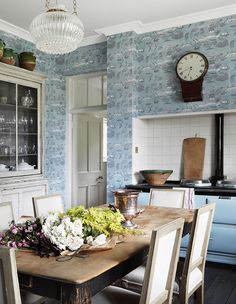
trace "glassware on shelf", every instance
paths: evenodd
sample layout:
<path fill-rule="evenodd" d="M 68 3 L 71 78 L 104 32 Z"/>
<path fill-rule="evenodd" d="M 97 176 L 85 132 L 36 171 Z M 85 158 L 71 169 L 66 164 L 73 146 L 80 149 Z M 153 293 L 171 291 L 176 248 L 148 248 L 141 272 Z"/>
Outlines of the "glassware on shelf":
<path fill-rule="evenodd" d="M 25 93 L 25 95 L 21 97 L 21 105 L 24 107 L 29 107 L 33 106 L 34 102 L 33 98 L 31 94 L 31 91 L 29 90 L 28 89 Z"/>
<path fill-rule="evenodd" d="M 31 149 L 31 153 L 34 154 L 36 154 L 37 150 L 36 151 L 36 146 L 37 145 L 33 144 Z"/>
<path fill-rule="evenodd" d="M 8 99 L 7 96 L 1 96 L 0 101 L 1 104 L 7 104 Z"/>

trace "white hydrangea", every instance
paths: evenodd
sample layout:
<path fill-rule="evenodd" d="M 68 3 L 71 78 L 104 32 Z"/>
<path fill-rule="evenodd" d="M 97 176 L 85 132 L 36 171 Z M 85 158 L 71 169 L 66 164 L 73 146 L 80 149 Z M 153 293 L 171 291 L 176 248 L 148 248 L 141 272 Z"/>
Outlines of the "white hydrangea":
<path fill-rule="evenodd" d="M 68 249 L 72 251 L 78 250 L 84 242 L 83 237 L 83 226 L 81 220 L 78 219 L 71 223 L 70 217 L 66 216 L 61 219 L 59 219 L 58 215 L 59 214 L 55 213 L 50 215 L 46 218 L 44 223 L 42 229 L 46 237 L 48 237 L 52 243 L 56 245 L 60 250 L 64 250 Z"/>
<path fill-rule="evenodd" d="M 92 236 L 88 236 L 86 239 L 87 244 L 90 245 L 97 246 L 101 246 L 106 244 L 106 235 L 104 234 L 100 234 L 100 235 L 95 238 L 95 240 Z"/>

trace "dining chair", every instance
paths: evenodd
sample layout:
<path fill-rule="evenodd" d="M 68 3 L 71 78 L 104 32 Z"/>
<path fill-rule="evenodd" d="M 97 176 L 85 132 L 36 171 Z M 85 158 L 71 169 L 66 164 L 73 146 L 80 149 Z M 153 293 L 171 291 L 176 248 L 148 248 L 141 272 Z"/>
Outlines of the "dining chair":
<path fill-rule="evenodd" d="M 175 187 L 171 188 L 174 190 L 179 190 L 184 191 L 184 199 L 183 208 L 188 209 L 195 209 L 195 189 L 193 188 L 176 187 Z"/>
<path fill-rule="evenodd" d="M 150 303 L 161 304 L 163 303 L 168 304 L 172 303 L 172 297 L 174 281 L 177 267 L 177 262 L 179 257 L 180 243 L 182 235 L 184 220 L 181 218 L 173 221 L 152 231 L 151 239 L 147 263 L 141 295 L 131 291 L 126 290 L 120 287 L 114 286 L 107 287 L 92 298 L 92 304 L 116 304 L 121 303 L 138 304 L 152 304 Z"/>
<path fill-rule="evenodd" d="M 13 213 L 12 204 L 11 202 L 0 203 L 0 231 L 1 231 L 5 230 L 9 228 L 9 225 L 14 219 Z"/>
<path fill-rule="evenodd" d="M 149 205 L 159 206 L 164 207 L 183 208 L 184 200 L 184 194 L 185 194 L 184 190 L 163 189 L 151 188 L 150 190 L 150 194 Z"/>
<path fill-rule="evenodd" d="M 33 205 L 34 209 L 35 217 L 47 216 L 50 212 L 64 212 L 64 208 L 62 196 L 58 194 L 53 194 L 55 195 L 50 195 L 35 197 L 33 197 Z"/>
<path fill-rule="evenodd" d="M 17 270 L 15 254 L 15 249 L 8 247 L 0 247 L 0 303 L 3 304 L 56 304 L 53 300 L 36 295 L 29 292 L 24 292 L 20 291 Z"/>
<path fill-rule="evenodd" d="M 21 299 L 18 279 L 17 272 L 15 256 L 15 250 L 12 248 L 4 247 L 0 247 L 0 303 L 5 304 L 22 304 Z"/>
<path fill-rule="evenodd" d="M 195 292 L 196 299 L 196 303 L 200 304 L 204 304 L 204 281 L 205 265 L 209 240 L 211 231 L 213 216 L 214 216 L 215 204 L 206 205 L 196 210 L 194 216 L 192 227 L 190 235 L 189 243 L 184 263 L 178 263 L 178 269 L 179 293 L 178 297 L 180 304 L 187 304 L 190 297 Z"/>

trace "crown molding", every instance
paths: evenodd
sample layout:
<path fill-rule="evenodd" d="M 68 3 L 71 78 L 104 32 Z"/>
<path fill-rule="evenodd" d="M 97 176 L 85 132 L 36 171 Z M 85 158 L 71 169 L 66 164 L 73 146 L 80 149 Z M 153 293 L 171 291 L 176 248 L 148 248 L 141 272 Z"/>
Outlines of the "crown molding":
<path fill-rule="evenodd" d="M 117 34 L 125 32 L 133 31 L 139 34 L 171 28 L 185 25 L 208 20 L 224 17 L 236 14 L 236 5 L 225 6 L 204 11 L 177 17 L 155 22 L 145 24 L 140 21 L 136 21 L 108 27 L 95 30 L 96 33 L 101 34 L 108 36 Z"/>
<path fill-rule="evenodd" d="M 0 29 L 3 31 L 16 36 L 25 40 L 30 41 L 28 42 L 33 42 L 33 41 L 29 32 L 26 30 L 20 27 L 14 25 L 10 23 L 5 21 L 5 20 L 0 19 Z"/>
<path fill-rule="evenodd" d="M 215 19 L 232 15 L 236 14 L 236 4 L 228 6 L 221 7 L 214 9 L 203 11 L 191 14 L 181 16 L 173 18 L 162 20 L 164 21 L 159 21 L 146 24 L 142 24 L 141 32 L 139 32 L 139 34 L 149 32 L 161 30 L 176 27 L 208 20 Z"/>
<path fill-rule="evenodd" d="M 106 41 L 106 36 L 132 31 L 138 34 L 166 29 L 180 26 L 193 23 L 224 17 L 236 14 L 236 4 L 233 5 L 220 7 L 215 9 L 208 10 L 192 14 L 177 17 L 155 22 L 145 24 L 138 20 L 131 22 L 103 28 L 95 30 L 96 35 L 85 37 L 80 44 L 80 47 L 100 43 Z M 33 43 L 30 33 L 26 30 L 0 19 L 0 29 L 3 31 Z"/>
<path fill-rule="evenodd" d="M 91 36 L 83 38 L 83 39 L 79 46 L 80 47 L 86 46 L 99 43 L 103 42 L 107 40 L 105 36 L 103 35 L 95 35 Z"/>
<path fill-rule="evenodd" d="M 117 25 L 108 27 L 100 28 L 102 29 L 96 29 L 95 32 L 100 35 L 110 36 L 113 35 L 126 32 L 132 31 L 137 33 L 141 33 L 142 31 L 143 24 L 141 21 L 137 20 L 135 21 L 134 21 Z"/>

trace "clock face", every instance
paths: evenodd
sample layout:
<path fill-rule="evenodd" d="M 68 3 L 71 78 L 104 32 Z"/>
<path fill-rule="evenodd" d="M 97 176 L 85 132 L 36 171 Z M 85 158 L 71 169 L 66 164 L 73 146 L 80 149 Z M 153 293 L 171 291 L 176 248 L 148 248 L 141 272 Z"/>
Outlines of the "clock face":
<path fill-rule="evenodd" d="M 185 81 L 190 81 L 188 82 L 194 81 L 202 77 L 206 74 L 208 67 L 208 63 L 207 59 L 203 54 L 195 52 L 191 52 L 186 54 L 180 58 L 178 62 L 177 61 L 176 70 L 177 76 L 181 79 Z"/>

